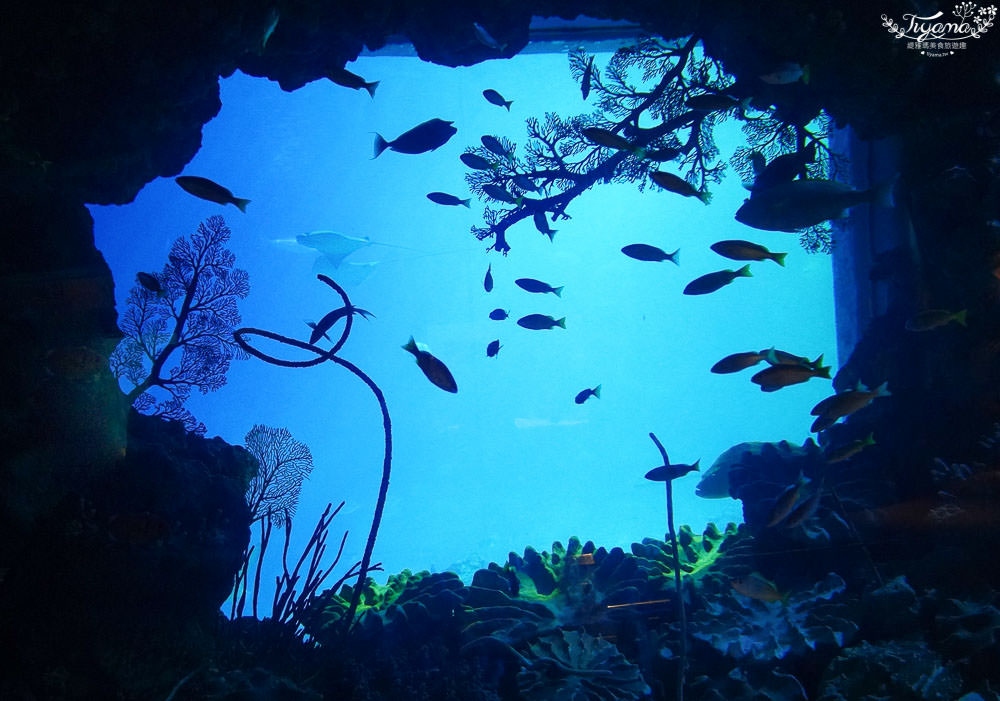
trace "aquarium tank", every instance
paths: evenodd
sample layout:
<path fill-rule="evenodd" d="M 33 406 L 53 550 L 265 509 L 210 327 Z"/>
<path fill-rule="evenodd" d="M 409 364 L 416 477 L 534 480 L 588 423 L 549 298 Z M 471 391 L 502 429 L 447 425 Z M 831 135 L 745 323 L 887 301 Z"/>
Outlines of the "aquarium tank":
<path fill-rule="evenodd" d="M 6 643 L 0 697 L 15 699 L 927 699 L 1000 699 L 1000 576 L 993 557 L 1000 533 L 1000 325 L 1000 134 L 993 6 L 757 2 L 540 7 L 257 4 L 245 7 L 100 4 L 61 15 L 26 9 L 0 30 L 7 73 L 0 81 L 0 160 L 9 246 L 2 277 L 5 338 L 0 585 Z"/>

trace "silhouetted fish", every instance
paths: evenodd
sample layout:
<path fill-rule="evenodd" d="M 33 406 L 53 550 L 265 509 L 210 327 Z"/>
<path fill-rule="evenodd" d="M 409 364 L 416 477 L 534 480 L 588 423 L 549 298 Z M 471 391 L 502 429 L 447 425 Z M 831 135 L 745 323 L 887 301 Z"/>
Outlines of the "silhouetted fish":
<path fill-rule="evenodd" d="M 365 89 L 373 99 L 379 81 L 369 82 L 363 78 L 343 68 L 334 68 L 327 70 L 326 76 L 334 83 L 352 89 Z"/>
<path fill-rule="evenodd" d="M 686 197 L 696 197 L 707 205 L 711 199 L 711 195 L 706 191 L 700 191 L 685 180 L 673 174 L 661 171 L 651 171 L 650 178 L 658 185 L 667 190 Z"/>
<path fill-rule="evenodd" d="M 482 93 L 486 100 L 492 104 L 499 106 L 504 107 L 509 111 L 513 101 L 507 101 L 498 91 L 491 89 L 487 89 Z"/>
<path fill-rule="evenodd" d="M 521 197 L 515 197 L 508 192 L 503 188 L 494 184 L 484 184 L 482 187 L 483 192 L 490 197 L 496 200 L 510 204 L 519 205 L 522 199 Z"/>
<path fill-rule="evenodd" d="M 957 312 L 941 309 L 931 309 L 920 312 L 906 321 L 905 328 L 910 331 L 919 332 L 931 330 L 946 325 L 952 321 L 954 321 L 962 326 L 966 326 L 966 317 L 967 311 L 964 309 Z"/>
<path fill-rule="evenodd" d="M 805 166 L 815 160 L 816 148 L 813 143 L 802 150 L 776 157 L 769 163 L 761 167 L 759 161 L 754 162 L 756 176 L 751 190 L 756 193 L 762 191 L 779 184 L 792 181 L 798 175 L 805 172 Z"/>
<path fill-rule="evenodd" d="M 498 308 L 491 311 L 489 315 L 489 319 L 499 321 L 507 319 L 509 315 L 509 311 L 504 310 L 500 308 Z"/>
<path fill-rule="evenodd" d="M 581 86 L 582 96 L 584 100 L 588 99 L 591 87 L 591 80 L 594 66 L 595 56 L 591 56 L 584 71 L 581 82 Z"/>
<path fill-rule="evenodd" d="M 599 399 L 601 395 L 601 386 L 600 384 L 595 387 L 582 390 L 576 395 L 574 400 L 576 404 L 583 404 L 586 400 L 592 396 Z"/>
<path fill-rule="evenodd" d="M 495 155 L 505 160 L 511 159 L 511 154 L 507 151 L 499 140 L 492 136 L 488 135 L 481 136 L 481 142 L 486 149 Z"/>
<path fill-rule="evenodd" d="M 822 366 L 816 369 L 803 364 L 777 364 L 769 367 L 757 373 L 751 378 L 752 382 L 761 386 L 761 390 L 765 392 L 772 392 L 787 386 L 805 382 L 813 377 L 818 377 L 830 380 L 830 366 Z"/>
<path fill-rule="evenodd" d="M 793 83 L 801 79 L 803 83 L 809 83 L 809 68 L 798 63 L 788 62 L 775 65 L 771 70 L 764 74 L 758 75 L 759 79 L 766 83 L 773 85 L 781 85 Z"/>
<path fill-rule="evenodd" d="M 742 352 L 729 355 L 722 359 L 712 366 L 710 372 L 718 374 L 726 374 L 738 372 L 749 367 L 759 364 L 765 357 L 766 353 L 762 352 Z"/>
<path fill-rule="evenodd" d="M 550 241 L 554 240 L 554 234 L 558 232 L 549 226 L 544 211 L 535 211 L 533 214 L 533 220 L 536 227 L 539 231 L 550 238 Z"/>
<path fill-rule="evenodd" d="M 864 389 L 859 381 L 856 388 L 839 393 L 826 398 L 812 408 L 811 415 L 818 417 L 811 426 L 811 432 L 817 432 L 822 431 L 831 426 L 841 418 L 849 415 L 865 407 L 878 397 L 891 396 L 885 383 L 873 390 Z"/>
<path fill-rule="evenodd" d="M 380 134 L 376 133 L 373 158 L 376 158 L 387 148 L 400 153 L 409 154 L 419 154 L 434 150 L 445 144 L 457 131 L 452 122 L 435 118 L 424 122 L 405 132 L 394 140 L 387 142 Z"/>
<path fill-rule="evenodd" d="M 627 256 L 640 261 L 659 262 L 667 260 L 679 265 L 679 249 L 669 254 L 657 247 L 645 244 L 630 244 L 620 250 Z"/>
<path fill-rule="evenodd" d="M 699 471 L 700 459 L 692 464 L 673 464 L 669 462 L 669 458 L 665 456 L 665 464 L 648 471 L 645 475 L 646 479 L 652 481 L 668 482 L 683 476 L 693 471 Z"/>
<path fill-rule="evenodd" d="M 464 200 L 450 194 L 441 192 L 433 192 L 426 195 L 428 199 L 438 204 L 453 206 L 464 206 L 468 208 L 470 207 L 470 199 L 464 199 Z"/>
<path fill-rule="evenodd" d="M 737 277 L 748 277 L 752 276 L 749 269 L 749 265 L 745 265 L 737 271 L 725 270 L 710 273 L 697 278 L 688 284 L 682 292 L 687 295 L 698 295 L 711 293 L 729 284 Z"/>
<path fill-rule="evenodd" d="M 515 280 L 515 284 L 519 287 L 531 293 L 552 293 L 561 298 L 561 291 L 565 288 L 562 286 L 558 287 L 554 287 L 542 281 L 530 278 L 520 278 Z"/>
<path fill-rule="evenodd" d="M 340 319 L 345 317 L 349 314 L 358 314 L 367 319 L 373 316 L 370 312 L 354 306 L 346 306 L 334 310 L 325 315 L 313 328 L 309 343 L 314 344 Z"/>
<path fill-rule="evenodd" d="M 164 295 L 164 291 L 158 279 L 154 275 L 143 272 L 138 272 L 136 277 L 140 285 L 147 290 L 160 296 Z"/>
<path fill-rule="evenodd" d="M 776 497 L 775 502 L 770 511 L 764 527 L 769 528 L 774 526 L 781 522 L 792 510 L 798 501 L 802 489 L 809 481 L 800 473 L 795 483 L 788 486 Z"/>
<path fill-rule="evenodd" d="M 448 392 L 457 393 L 457 384 L 445 364 L 427 350 L 419 348 L 412 335 L 409 340 L 402 348 L 415 356 L 417 365 L 434 385 Z"/>
<path fill-rule="evenodd" d="M 487 357 L 496 357 L 501 347 L 499 339 L 496 339 L 488 344 L 487 349 Z"/>
<path fill-rule="evenodd" d="M 735 216 L 737 221 L 761 230 L 795 232 L 831 219 L 844 218 L 850 208 L 865 203 L 888 207 L 892 206 L 892 191 L 896 180 L 896 176 L 868 190 L 857 190 L 843 183 L 827 180 L 800 179 L 776 185 L 760 192 L 755 192 L 738 210 Z"/>
<path fill-rule="evenodd" d="M 472 153 L 462 153 L 459 158 L 466 166 L 475 170 L 496 170 L 497 166 L 490 161 L 482 157 Z"/>
<path fill-rule="evenodd" d="M 561 318 L 557 320 L 550 316 L 539 314 L 531 314 L 521 318 L 515 323 L 524 328 L 534 330 L 548 330 L 557 327 L 566 329 L 565 317 Z"/>
<path fill-rule="evenodd" d="M 199 198 L 223 205 L 232 204 L 238 208 L 241 212 L 245 212 L 250 199 L 236 198 L 230 190 L 206 178 L 195 176 L 178 176 L 174 180 L 182 189 Z"/>
<path fill-rule="evenodd" d="M 603 128 L 595 127 L 589 127 L 581 130 L 581 134 L 589 141 L 598 145 L 619 150 L 628 151 L 641 158 L 645 153 L 641 147 L 637 147 L 621 135 Z"/>
<path fill-rule="evenodd" d="M 491 292 L 494 286 L 494 281 L 491 272 L 491 264 L 489 264 L 488 269 L 485 275 L 484 280 L 484 288 L 487 293 Z"/>
<path fill-rule="evenodd" d="M 709 246 L 713 251 L 729 259 L 741 261 L 755 261 L 772 260 L 784 267 L 787 253 L 776 253 L 769 251 L 765 246 L 742 240 L 723 240 Z"/>
<path fill-rule="evenodd" d="M 873 433 L 869 433 L 864 439 L 857 439 L 849 442 L 836 448 L 825 451 L 826 458 L 826 462 L 831 464 L 846 461 L 869 446 L 876 444 Z"/>
<path fill-rule="evenodd" d="M 523 190 L 534 192 L 538 190 L 538 185 L 530 178 L 527 175 L 521 174 L 513 176 L 512 181 L 515 185 Z"/>

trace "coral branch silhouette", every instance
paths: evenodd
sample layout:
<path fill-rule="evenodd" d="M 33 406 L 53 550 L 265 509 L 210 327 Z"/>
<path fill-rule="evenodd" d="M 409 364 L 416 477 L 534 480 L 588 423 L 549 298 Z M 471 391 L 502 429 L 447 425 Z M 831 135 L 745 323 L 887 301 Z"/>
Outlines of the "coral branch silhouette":
<path fill-rule="evenodd" d="M 308 477 L 313 468 L 312 454 L 307 445 L 295 440 L 286 428 L 275 428 L 257 424 L 245 435 L 245 447 L 257 459 L 258 469 L 251 481 L 247 491 L 247 503 L 251 513 L 251 524 L 260 520 L 270 513 L 275 526 L 284 526 L 284 517 L 294 515 L 303 481 Z"/>
<path fill-rule="evenodd" d="M 373 393 L 380 407 L 383 422 L 384 440 L 384 454 L 381 481 L 371 527 L 357 576 L 359 585 L 355 587 L 350 607 L 345 619 L 345 627 L 351 627 L 367 574 L 372 570 L 371 558 L 384 508 L 390 478 L 392 450 L 391 422 L 383 392 L 370 377 L 354 364 L 336 355 L 348 339 L 352 327 L 353 313 L 346 311 L 344 315 L 344 326 L 340 337 L 329 350 L 324 350 L 313 344 L 294 339 L 265 330 L 246 327 L 233 331 L 233 340 L 247 353 L 272 364 L 284 367 L 311 367 L 326 361 L 331 361 L 345 368 L 365 383 Z M 318 357 L 303 361 L 288 360 L 269 355 L 255 348 L 246 341 L 245 336 L 259 336 L 313 353 Z M 355 310 L 344 289 L 329 277 L 321 274 L 316 277 L 329 286 L 341 296 L 345 310 Z"/>
<path fill-rule="evenodd" d="M 232 234 L 221 216 L 211 216 L 188 238 L 180 237 L 173 243 L 165 267 L 157 274 L 140 274 L 146 281 L 131 288 L 126 309 L 118 323 L 124 337 L 110 358 L 111 369 L 119 380 L 124 379 L 133 385 L 126 393 L 126 399 L 140 411 L 182 421 L 188 430 L 203 434 L 206 428 L 183 406 L 194 388 L 204 394 L 224 386 L 231 360 L 245 356 L 231 337 L 233 328 L 242 320 L 236 303 L 250 292 L 247 271 L 234 267 L 235 255 L 224 246 Z"/>

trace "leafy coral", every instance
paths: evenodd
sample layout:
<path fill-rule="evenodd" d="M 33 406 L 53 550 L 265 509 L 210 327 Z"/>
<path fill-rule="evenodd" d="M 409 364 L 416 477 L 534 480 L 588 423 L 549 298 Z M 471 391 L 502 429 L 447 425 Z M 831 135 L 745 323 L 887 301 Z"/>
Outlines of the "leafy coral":
<path fill-rule="evenodd" d="M 878 701 L 885 698 L 912 701 L 942 701 L 955 698 L 962 685 L 961 677 L 920 641 L 895 641 L 876 646 L 864 640 L 861 645 L 844 650 L 831 663 L 825 672 L 819 695 L 820 701 Z"/>
<path fill-rule="evenodd" d="M 716 577 L 702 586 L 703 605 L 691 616 L 691 636 L 707 643 L 723 654 L 736 659 L 764 661 L 789 657 L 801 657 L 821 649 L 837 649 L 847 644 L 858 630 L 854 614 L 853 601 L 844 594 L 846 586 L 839 574 L 831 573 L 810 589 L 792 594 L 785 600 L 767 602 L 738 595 Z"/>

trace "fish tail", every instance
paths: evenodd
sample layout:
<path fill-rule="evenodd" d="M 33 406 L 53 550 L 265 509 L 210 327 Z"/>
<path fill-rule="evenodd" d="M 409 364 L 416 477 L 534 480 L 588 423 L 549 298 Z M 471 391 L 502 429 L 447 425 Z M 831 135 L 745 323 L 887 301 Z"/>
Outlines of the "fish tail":
<path fill-rule="evenodd" d="M 696 197 L 706 205 L 708 205 L 712 199 L 712 195 L 708 190 L 704 190 L 697 193 Z"/>
<path fill-rule="evenodd" d="M 415 340 L 411 335 L 409 339 L 406 344 L 402 346 L 403 349 L 415 355 L 417 354 L 417 348 Z"/>
<path fill-rule="evenodd" d="M 785 265 L 785 259 L 788 254 L 786 253 L 772 253 L 772 259 L 781 266 L 784 267 Z"/>
<path fill-rule="evenodd" d="M 550 238 L 550 242 L 554 240 L 554 236 L 557 232 L 557 230 L 550 230 L 544 233 Z"/>
<path fill-rule="evenodd" d="M 566 329 L 565 317 L 564 317 L 557 320 L 556 320 L 554 325 L 561 327 L 561 328 Z"/>
<path fill-rule="evenodd" d="M 952 319 L 961 325 L 966 327 L 966 321 L 967 311 L 968 310 L 964 309 L 952 315 Z"/>
<path fill-rule="evenodd" d="M 810 80 L 810 67 L 808 64 L 802 66 L 802 74 L 801 79 L 804 84 L 808 84 Z"/>
<path fill-rule="evenodd" d="M 467 208 L 471 208 L 470 202 L 471 198 L 470 199 L 460 200 L 460 204 L 466 207 Z"/>
<path fill-rule="evenodd" d="M 887 381 L 886 381 L 876 388 L 875 393 L 876 397 L 892 396 L 887 387 Z"/>
<path fill-rule="evenodd" d="M 748 109 L 750 105 L 752 100 L 752 96 L 749 96 L 739 101 L 739 106 L 742 112 L 744 112 Z"/>
<path fill-rule="evenodd" d="M 817 368 L 817 376 L 826 379 L 831 379 L 830 371 L 832 367 L 828 366 L 821 366 Z"/>
<path fill-rule="evenodd" d="M 737 271 L 737 276 L 749 277 L 753 276 L 750 270 L 750 264 L 745 265 Z"/>
<path fill-rule="evenodd" d="M 511 101 L 504 101 L 503 105 L 509 113 L 510 109 L 510 108 L 513 102 L 513 100 L 509 100 Z"/>
<path fill-rule="evenodd" d="M 867 446 L 875 445 L 876 443 L 873 432 L 870 432 L 864 440 L 864 445 Z"/>
<path fill-rule="evenodd" d="M 388 146 L 388 143 L 379 133 L 375 132 L 374 152 L 373 159 L 378 157 Z"/>
<path fill-rule="evenodd" d="M 593 395 L 594 396 L 599 399 L 601 396 L 601 389 L 602 385 L 598 384 L 592 391 Z"/>
<path fill-rule="evenodd" d="M 671 253 L 667 255 L 666 259 L 669 260 L 679 266 L 679 248 Z"/>
<path fill-rule="evenodd" d="M 564 288 L 564 286 L 559 286 L 561 287 L 553 288 L 552 292 L 558 297 L 561 297 L 561 293 Z"/>
<path fill-rule="evenodd" d="M 372 98 L 374 98 L 375 92 L 380 82 L 381 81 L 374 81 L 363 84 L 365 85 L 363 86 Z"/>
<path fill-rule="evenodd" d="M 252 201 L 248 199 L 238 198 L 233 198 L 232 202 L 240 211 L 245 213 L 247 205 Z"/>

